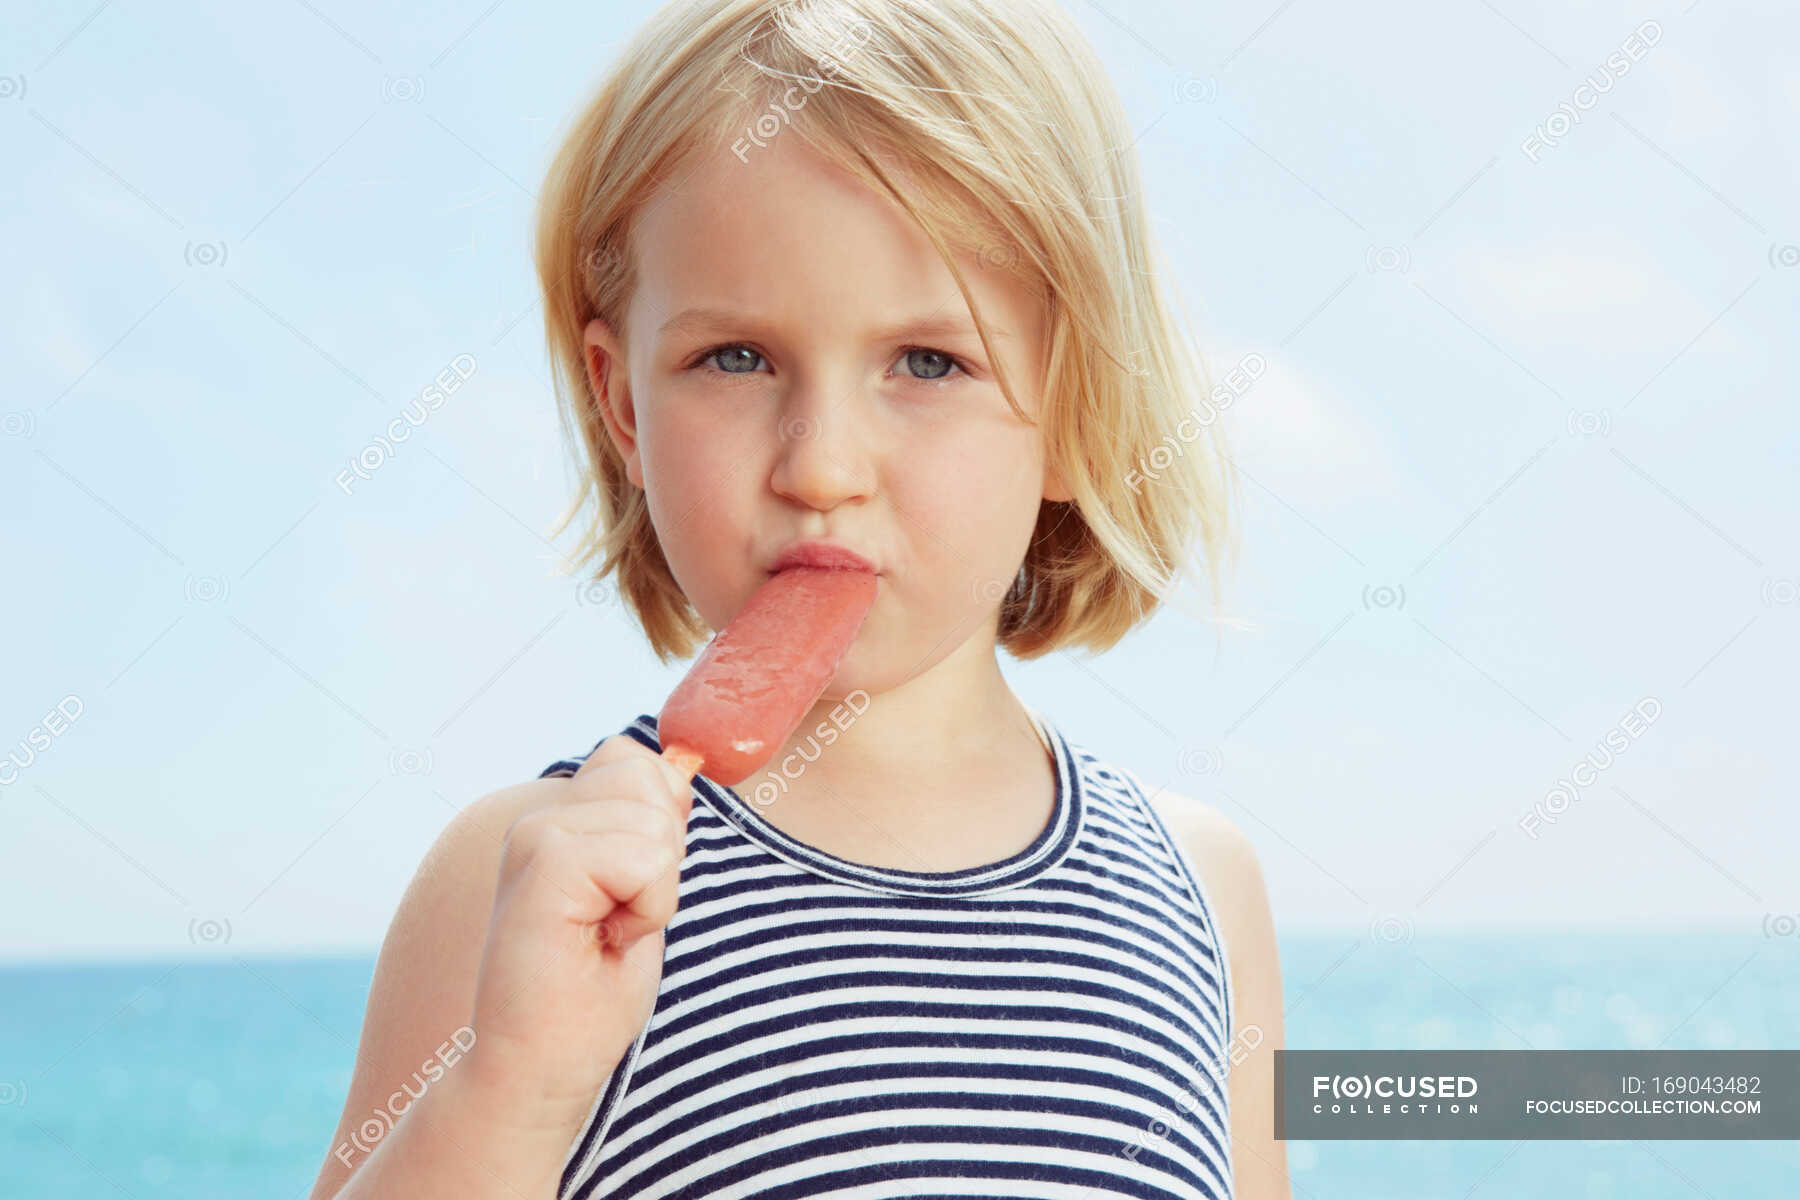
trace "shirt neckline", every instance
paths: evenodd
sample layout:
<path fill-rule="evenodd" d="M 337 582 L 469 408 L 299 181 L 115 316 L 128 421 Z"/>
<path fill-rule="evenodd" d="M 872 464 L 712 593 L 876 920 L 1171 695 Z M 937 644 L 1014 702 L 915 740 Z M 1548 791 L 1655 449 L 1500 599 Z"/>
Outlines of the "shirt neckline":
<path fill-rule="evenodd" d="M 771 824 L 733 788 L 698 773 L 692 781 L 696 795 L 751 842 L 786 862 L 834 881 L 882 893 L 921 896 L 972 896 L 1016 888 L 1043 875 L 1061 862 L 1078 841 L 1086 807 L 1080 772 L 1073 751 L 1057 727 L 1030 705 L 1023 706 L 1047 744 L 1054 762 L 1054 794 L 1052 811 L 1045 826 L 1027 847 L 997 862 L 945 872 L 927 872 L 853 862 L 799 840 Z M 656 716 L 642 713 L 636 722 L 656 751 L 661 749 Z"/>

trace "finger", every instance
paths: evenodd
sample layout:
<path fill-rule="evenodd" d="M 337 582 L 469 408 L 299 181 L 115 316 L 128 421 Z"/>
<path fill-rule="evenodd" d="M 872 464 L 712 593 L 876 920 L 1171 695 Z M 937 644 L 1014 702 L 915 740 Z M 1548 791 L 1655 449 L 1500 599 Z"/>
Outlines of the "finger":
<path fill-rule="evenodd" d="M 623 950 L 642 937 L 665 927 L 675 914 L 679 900 L 680 868 L 685 859 L 685 847 L 672 847 L 663 840 L 646 839 L 633 834 L 582 835 L 579 864 L 567 864 L 567 869 L 580 870 L 590 887 L 579 890 L 585 897 L 581 917 L 600 946 Z"/>
<path fill-rule="evenodd" d="M 668 880 L 671 887 L 677 882 L 686 847 L 628 832 L 582 833 L 543 820 L 522 831 L 516 851 L 515 886 L 521 903 L 529 910 L 552 910 L 582 924 L 594 924 L 623 906 L 660 903 L 660 896 L 641 901 L 646 891 Z"/>
<path fill-rule="evenodd" d="M 595 799 L 624 790 L 653 796 L 668 805 L 685 821 L 692 804 L 693 786 L 678 768 L 654 752 L 627 737 L 614 737 L 601 744 L 572 778 L 575 785 L 570 794 L 572 801 Z"/>
<path fill-rule="evenodd" d="M 668 868 L 653 874 L 649 881 L 629 897 L 616 896 L 620 904 L 597 923 L 595 937 L 603 945 L 625 948 L 642 937 L 667 926 L 678 908 L 681 859 L 677 858 Z"/>
<path fill-rule="evenodd" d="M 600 767 L 632 756 L 633 749 L 646 750 L 626 734 L 616 734 L 605 739 L 592 750 L 577 770 L 574 777 L 578 778 Z"/>
<path fill-rule="evenodd" d="M 593 835 L 615 832 L 629 833 L 676 847 L 684 843 L 685 823 L 671 807 L 653 796 L 639 797 L 627 794 L 606 796 L 593 800 L 572 802 L 540 810 L 544 819 L 574 833 Z"/>

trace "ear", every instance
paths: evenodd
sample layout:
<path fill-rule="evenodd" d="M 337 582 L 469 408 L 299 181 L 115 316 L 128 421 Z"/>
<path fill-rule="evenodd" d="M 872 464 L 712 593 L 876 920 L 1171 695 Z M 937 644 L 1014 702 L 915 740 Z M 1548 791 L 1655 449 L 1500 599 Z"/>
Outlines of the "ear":
<path fill-rule="evenodd" d="M 620 343 L 609 325 L 597 316 L 589 321 L 584 330 L 582 352 L 590 389 L 610 437 L 625 463 L 628 479 L 641 490 L 643 483 L 634 408 Z"/>
<path fill-rule="evenodd" d="M 1043 499 L 1053 501 L 1066 502 L 1073 499 L 1073 494 L 1066 486 L 1061 474 L 1047 456 L 1045 463 L 1043 487 Z"/>

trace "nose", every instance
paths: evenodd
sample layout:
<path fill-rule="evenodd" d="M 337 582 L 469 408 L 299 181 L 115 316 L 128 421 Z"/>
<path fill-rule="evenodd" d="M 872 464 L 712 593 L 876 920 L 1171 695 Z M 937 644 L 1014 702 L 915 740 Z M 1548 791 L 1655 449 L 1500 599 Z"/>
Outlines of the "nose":
<path fill-rule="evenodd" d="M 774 491 L 785 498 L 822 512 L 850 500 L 867 499 L 874 487 L 875 472 L 854 396 L 813 388 L 797 389 L 779 411 L 777 433 L 780 445 L 770 483 Z"/>

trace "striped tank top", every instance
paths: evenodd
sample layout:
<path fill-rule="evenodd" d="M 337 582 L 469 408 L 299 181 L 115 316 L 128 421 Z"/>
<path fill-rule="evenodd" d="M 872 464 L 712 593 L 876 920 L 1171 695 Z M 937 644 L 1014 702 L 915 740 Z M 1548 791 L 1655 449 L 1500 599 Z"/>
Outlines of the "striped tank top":
<path fill-rule="evenodd" d="M 1055 763 L 1056 791 L 1050 822 L 1024 851 L 983 867 L 927 873 L 854 863 L 786 836 L 735 790 L 696 775 L 675 915 L 665 929 L 664 971 L 651 1019 L 601 1089 L 564 1165 L 557 1200 L 993 1197 L 1139 1197 L 1157 1200 L 1226 1200 L 1233 1194 L 1225 1063 L 1232 1026 L 1223 942 L 1203 882 L 1130 771 L 1101 762 L 1026 706 Z M 643 714 L 621 732 L 660 752 L 655 717 Z M 540 777 L 571 776 L 585 757 L 553 763 Z"/>

